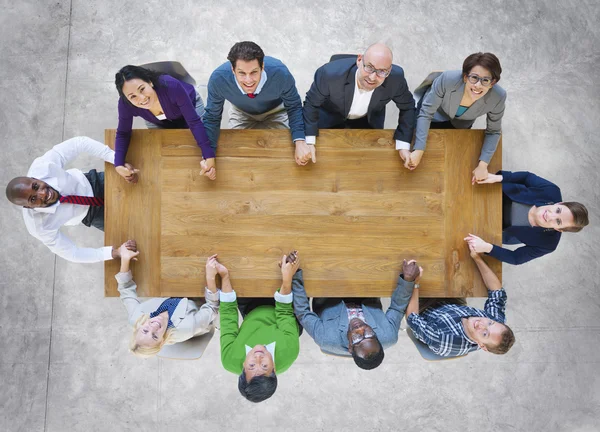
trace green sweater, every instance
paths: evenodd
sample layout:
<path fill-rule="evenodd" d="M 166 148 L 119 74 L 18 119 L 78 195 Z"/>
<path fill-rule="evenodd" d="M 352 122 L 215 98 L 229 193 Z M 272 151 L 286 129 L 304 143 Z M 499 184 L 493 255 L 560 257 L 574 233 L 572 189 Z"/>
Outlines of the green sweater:
<path fill-rule="evenodd" d="M 237 300 L 233 302 L 220 302 L 220 327 L 221 361 L 225 369 L 236 374 L 241 374 L 246 356 L 245 344 L 251 347 L 258 345 L 266 345 L 275 341 L 275 373 L 285 372 L 297 358 L 299 353 L 299 330 L 293 310 L 293 303 L 288 304 L 277 302 L 275 307 L 266 305 L 257 307 L 248 314 L 243 321 L 241 327 L 238 327 L 238 313 Z"/>

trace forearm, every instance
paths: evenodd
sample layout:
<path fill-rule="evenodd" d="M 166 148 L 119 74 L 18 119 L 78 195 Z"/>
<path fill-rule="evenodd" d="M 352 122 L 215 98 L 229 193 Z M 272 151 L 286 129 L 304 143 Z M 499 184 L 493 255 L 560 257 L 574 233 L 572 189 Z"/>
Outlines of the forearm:
<path fill-rule="evenodd" d="M 405 316 L 408 320 L 408 316 L 412 313 L 418 314 L 419 312 L 419 291 L 418 289 L 414 289 L 411 296 L 410 300 L 406 309 Z"/>
<path fill-rule="evenodd" d="M 125 273 L 129 271 L 130 269 L 130 260 L 128 259 L 121 259 L 120 271 L 121 273 Z"/>
<path fill-rule="evenodd" d="M 485 262 L 481 257 L 473 258 L 476 264 L 484 282 L 489 291 L 493 291 L 498 290 L 502 288 L 502 286 L 498 278 L 495 274 Z"/>
<path fill-rule="evenodd" d="M 486 168 L 495 153 L 497 147 L 500 139 L 500 132 L 496 133 L 486 133 L 485 136 L 481 152 L 479 159 L 480 163 L 485 163 Z"/>
<path fill-rule="evenodd" d="M 222 283 L 221 290 L 224 293 L 228 293 L 233 292 L 233 290 L 229 275 L 230 274 L 226 274 L 226 275 L 221 276 Z"/>

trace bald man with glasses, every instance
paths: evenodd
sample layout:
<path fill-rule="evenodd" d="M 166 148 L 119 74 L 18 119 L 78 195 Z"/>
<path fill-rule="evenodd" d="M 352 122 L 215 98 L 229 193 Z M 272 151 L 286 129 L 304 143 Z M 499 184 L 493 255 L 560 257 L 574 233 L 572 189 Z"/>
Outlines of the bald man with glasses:
<path fill-rule="evenodd" d="M 392 100 L 399 109 L 398 125 L 393 135 L 402 160 L 408 160 L 410 145 L 413 135 L 415 120 L 415 105 L 413 96 L 409 90 L 402 68 L 393 64 L 393 54 L 385 44 L 378 43 L 371 46 L 361 55 L 335 59 L 317 69 L 313 82 L 306 96 L 303 111 L 307 147 L 316 144 L 319 129 L 383 129 L 384 125 L 386 105 Z"/>

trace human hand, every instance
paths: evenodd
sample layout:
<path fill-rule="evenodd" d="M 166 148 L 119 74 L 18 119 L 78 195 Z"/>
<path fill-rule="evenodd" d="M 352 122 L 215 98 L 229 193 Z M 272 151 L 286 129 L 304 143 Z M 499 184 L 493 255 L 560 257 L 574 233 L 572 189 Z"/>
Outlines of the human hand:
<path fill-rule="evenodd" d="M 488 174 L 487 178 L 484 180 L 479 181 L 475 181 L 475 183 L 480 184 L 490 184 L 502 182 L 503 178 L 501 174 Z M 475 176 L 473 176 L 472 183 L 475 178 Z"/>
<path fill-rule="evenodd" d="M 492 251 L 493 245 L 484 241 L 484 240 L 479 237 L 472 234 L 470 234 L 463 239 L 468 242 L 470 249 L 472 246 L 476 253 L 488 253 Z"/>
<path fill-rule="evenodd" d="M 478 166 L 473 170 L 472 182 L 473 186 L 476 182 L 478 183 L 483 181 L 486 180 L 489 174 L 487 168 L 487 164 L 483 162 L 480 162 Z"/>
<path fill-rule="evenodd" d="M 137 261 L 137 257 L 140 253 L 137 249 L 137 245 L 135 240 L 128 240 L 121 245 L 118 250 L 118 254 L 122 261 L 130 261 L 132 260 Z"/>
<path fill-rule="evenodd" d="M 228 270 L 225 266 L 218 262 L 217 257 L 217 253 L 207 258 L 206 267 L 206 275 L 207 281 L 215 280 L 217 273 L 223 277 L 228 274 Z"/>
<path fill-rule="evenodd" d="M 125 163 L 123 166 L 118 166 L 114 168 L 120 176 L 121 175 L 128 183 L 134 183 L 134 184 L 138 182 L 138 176 L 139 170 L 129 163 Z"/>
<path fill-rule="evenodd" d="M 291 284 L 293 276 L 299 268 L 300 262 L 297 249 L 284 256 L 283 257 L 279 264 L 281 270 L 283 282 L 285 284 Z"/>
<path fill-rule="evenodd" d="M 205 159 L 201 160 L 200 163 L 201 168 L 200 175 L 207 176 L 210 180 L 214 180 L 216 179 L 216 175 L 215 158 L 213 157 L 214 158 Z"/>
<path fill-rule="evenodd" d="M 474 260 L 479 259 L 481 259 L 480 255 L 476 251 L 474 246 L 470 244 L 468 244 L 469 249 L 470 251 L 470 255 Z"/>
<path fill-rule="evenodd" d="M 295 160 L 297 164 L 303 166 L 312 160 L 313 163 L 316 163 L 316 149 L 315 145 L 308 145 L 305 140 L 296 140 L 295 143 Z"/>
<path fill-rule="evenodd" d="M 403 270 L 402 268 L 403 279 L 408 282 L 413 282 L 416 278 L 420 276 L 421 269 L 418 265 L 416 260 L 411 260 L 407 262 L 405 258 L 403 261 Z"/>
<path fill-rule="evenodd" d="M 410 154 L 410 161 L 408 165 L 410 170 L 414 170 L 419 164 L 424 152 L 423 150 L 413 150 Z"/>
<path fill-rule="evenodd" d="M 410 169 L 409 165 L 410 161 L 410 150 L 406 149 L 401 149 L 403 150 L 399 150 L 399 154 L 401 159 L 405 162 L 404 165 L 405 168 Z"/>

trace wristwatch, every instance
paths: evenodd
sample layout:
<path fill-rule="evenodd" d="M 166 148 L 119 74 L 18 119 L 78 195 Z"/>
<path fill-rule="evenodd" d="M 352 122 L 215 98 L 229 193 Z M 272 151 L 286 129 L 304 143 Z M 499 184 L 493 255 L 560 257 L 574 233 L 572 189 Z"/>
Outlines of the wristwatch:
<path fill-rule="evenodd" d="M 415 283 L 414 285 L 414 289 L 418 289 L 420 288 L 420 284 L 419 283 Z"/>

